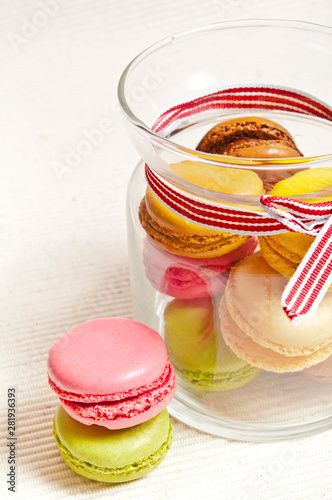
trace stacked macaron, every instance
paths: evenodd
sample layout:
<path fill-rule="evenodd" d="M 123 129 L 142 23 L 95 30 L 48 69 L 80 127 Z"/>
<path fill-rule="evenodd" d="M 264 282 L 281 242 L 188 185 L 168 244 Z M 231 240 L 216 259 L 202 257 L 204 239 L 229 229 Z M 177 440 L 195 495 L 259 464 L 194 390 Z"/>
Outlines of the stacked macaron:
<path fill-rule="evenodd" d="M 216 293 L 223 293 L 227 279 L 228 272 L 235 263 L 252 254 L 257 246 L 256 238 L 206 228 L 190 222 L 172 212 L 159 201 L 148 188 L 139 208 L 139 219 L 148 236 L 144 251 L 144 261 L 147 277 L 156 289 L 175 298 L 185 299 L 210 296 Z M 281 158 L 302 156 L 292 136 L 285 128 L 273 121 L 253 116 L 230 119 L 219 123 L 206 133 L 199 143 L 196 149 L 205 153 L 250 158 Z M 279 172 L 270 168 L 258 170 L 258 173 L 248 169 L 230 168 L 192 161 L 184 161 L 170 165 L 170 169 L 181 179 L 201 189 L 220 193 L 243 196 L 260 196 L 278 180 L 288 176 L 288 172 L 283 170 Z"/>
<path fill-rule="evenodd" d="M 259 240 L 261 251 L 240 261 L 231 269 L 225 292 L 220 303 L 220 314 L 221 328 L 224 340 L 236 355 L 256 367 L 275 372 L 293 372 L 315 365 L 328 357 L 332 351 L 332 334 L 329 328 L 329 311 L 332 304 L 332 296 L 330 292 L 326 295 L 314 317 L 302 322 L 300 327 L 294 326 L 286 317 L 280 305 L 283 291 L 287 283 L 311 245 L 314 238 L 303 234 L 290 232 L 274 235 L 261 236 Z M 256 117 L 248 117 L 228 121 L 218 124 L 205 135 L 198 145 L 198 150 L 210 153 L 250 158 L 282 158 L 303 156 L 289 132 L 277 123 Z M 332 184 L 332 168 L 321 168 L 312 170 L 304 170 L 294 175 L 286 170 L 268 170 L 260 173 L 266 191 L 275 196 L 303 196 L 308 203 L 317 201 L 310 193 L 324 190 L 318 201 L 332 200 L 332 195 L 328 189 Z"/>
<path fill-rule="evenodd" d="M 180 217 L 169 210 L 147 189 L 139 210 L 140 221 L 147 234 L 144 246 L 144 264 L 147 277 L 155 289 L 176 299 L 167 305 L 164 314 L 164 327 L 165 341 L 172 361 L 183 381 L 191 387 L 206 391 L 222 391 L 240 387 L 254 378 L 260 371 L 233 352 L 224 342 L 218 322 L 217 304 L 226 287 L 229 273 L 233 266 L 254 253 L 257 246 L 257 238 L 204 228 Z M 220 123 L 207 132 L 197 146 L 197 150 L 207 153 L 255 158 L 301 156 L 289 132 L 275 122 L 255 117 L 242 117 Z M 248 169 L 236 169 L 190 161 L 182 161 L 169 167 L 181 179 L 204 190 L 240 196 L 259 196 L 264 193 L 264 186 L 281 177 L 271 178 L 271 174 L 260 174 Z"/>
<path fill-rule="evenodd" d="M 59 397 L 60 403 L 54 418 L 53 433 L 63 459 L 74 471 L 81 475 L 97 481 L 112 482 L 123 482 L 138 478 L 154 469 L 166 455 L 172 441 L 172 426 L 166 407 L 174 394 L 176 386 L 175 370 L 169 360 L 164 341 L 154 330 L 136 321 L 120 318 L 105 318 L 86 322 L 70 330 L 58 340 L 50 350 L 48 361 L 49 384 Z"/>
<path fill-rule="evenodd" d="M 332 336 L 329 317 L 332 304 L 332 295 L 331 290 L 326 294 L 313 317 L 302 321 L 301 326 L 294 326 L 285 316 L 280 306 L 282 294 L 288 280 L 294 273 L 313 242 L 313 238 L 302 233 L 288 232 L 280 234 L 263 236 L 259 237 L 261 251 L 234 268 L 231 273 L 224 298 L 221 302 L 220 311 L 224 339 L 234 352 L 255 366 L 276 372 L 297 371 L 314 366 L 329 357 L 332 352 Z M 304 170 L 278 182 L 268 194 L 278 196 L 291 197 L 295 196 L 309 203 L 332 200 L 332 168 L 318 168 L 311 170 Z M 249 299 L 250 290 L 256 291 L 254 300 Z"/>
<path fill-rule="evenodd" d="M 240 387 L 255 377 L 260 371 L 237 357 L 224 343 L 216 319 L 218 297 L 224 292 L 229 271 L 234 264 L 254 252 L 258 243 L 257 238 L 204 228 L 183 219 L 169 210 L 148 189 L 140 205 L 139 216 L 141 223 L 147 234 L 144 245 L 144 264 L 146 275 L 155 289 L 174 298 L 168 305 L 164 313 L 164 332 L 166 345 L 173 363 L 184 384 L 201 391 L 223 391 Z M 205 190 L 236 195 L 251 196 L 260 196 L 263 192 L 263 183 L 257 174 L 251 171 L 208 165 L 192 161 L 184 161 L 170 165 L 171 170 L 183 180 Z"/>
<path fill-rule="evenodd" d="M 237 356 L 256 367 L 275 372 L 293 372 L 312 366 L 326 359 L 332 353 L 332 334 L 329 328 L 329 311 L 332 305 L 332 293 L 327 293 L 314 317 L 301 322 L 301 327 L 294 326 L 286 317 L 281 307 L 281 296 L 289 278 L 291 277 L 312 243 L 312 237 L 299 233 L 290 232 L 259 237 L 261 251 L 240 261 L 231 269 L 225 292 L 221 300 L 219 309 L 222 334 L 225 342 Z M 219 124 L 209 131 L 197 147 L 202 151 L 248 158 L 275 158 L 294 157 L 302 155 L 288 131 L 274 122 L 253 117 L 249 117 L 243 120 L 235 119 Z M 318 200 L 309 194 L 322 190 L 319 201 L 332 200 L 332 195 L 329 189 L 332 184 L 332 168 L 320 168 L 312 170 L 303 170 L 291 176 L 291 171 L 266 171 L 264 175 L 260 174 L 264 182 L 264 186 L 269 194 L 277 196 L 299 196 L 309 203 Z"/>
<path fill-rule="evenodd" d="M 220 315 L 221 327 L 224 340 L 234 353 L 254 366 L 270 371 L 282 373 L 298 371 L 316 364 L 326 359 L 332 352 L 332 334 L 330 326 L 330 313 L 332 306 L 332 292 L 327 292 L 314 316 L 303 321 L 300 327 L 293 324 L 286 316 L 281 306 L 281 296 L 287 282 L 286 278 L 268 265 L 261 252 L 257 252 L 232 268 L 225 293 L 220 303 Z"/>
<path fill-rule="evenodd" d="M 174 365 L 190 386 L 207 390 L 224 390 L 242 385 L 255 376 L 254 367 L 275 372 L 298 371 L 323 361 L 332 351 L 332 337 L 328 325 L 332 296 L 327 294 L 314 317 L 297 328 L 287 319 L 280 305 L 284 288 L 313 241 L 311 237 L 298 233 L 289 233 L 260 237 L 261 252 L 254 253 L 257 245 L 253 239 L 240 242 L 242 236 L 207 230 L 182 219 L 169 211 L 148 190 L 140 208 L 140 220 L 151 241 L 146 244 L 145 265 L 148 278 L 157 289 L 176 298 L 166 306 L 164 315 L 166 343 Z M 276 170 L 268 165 L 256 171 L 226 168 L 185 161 L 169 166 L 180 178 L 203 189 L 237 195 L 258 196 L 265 191 L 277 196 L 306 195 L 329 187 L 332 183 L 332 169 L 304 170 L 295 175 L 284 169 Z M 219 123 L 205 134 L 197 146 L 198 150 L 206 153 L 246 158 L 286 158 L 302 156 L 291 134 L 276 122 L 256 117 L 241 117 Z M 220 296 L 220 328 L 216 326 L 214 305 Z M 328 192 L 320 201 L 332 199 L 332 194 Z M 225 372 L 230 374 L 231 380 L 226 382 Z M 242 367 L 247 375 L 241 376 Z"/>

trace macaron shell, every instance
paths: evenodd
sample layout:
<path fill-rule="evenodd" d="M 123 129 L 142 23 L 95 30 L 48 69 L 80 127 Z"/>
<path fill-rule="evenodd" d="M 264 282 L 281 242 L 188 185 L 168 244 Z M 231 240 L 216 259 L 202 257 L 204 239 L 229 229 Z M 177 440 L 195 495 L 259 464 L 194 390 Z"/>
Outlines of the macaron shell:
<path fill-rule="evenodd" d="M 314 241 L 314 238 L 301 233 L 284 233 L 271 236 L 260 236 L 259 239 L 261 251 L 265 259 L 270 266 L 288 279 L 290 279 L 294 273 Z M 332 291 L 332 285 L 328 288 Z"/>
<path fill-rule="evenodd" d="M 306 355 L 324 347 L 332 342 L 332 334 L 330 326 L 330 313 L 332 306 L 332 293 L 328 292 L 319 306 L 313 317 L 302 321 L 301 328 L 294 325 L 286 316 L 281 306 L 281 297 L 287 281 L 284 277 L 271 268 L 264 259 L 260 251 L 244 259 L 232 268 L 225 292 L 228 310 L 240 329 L 262 346 L 273 350 L 287 356 Z"/>
<path fill-rule="evenodd" d="M 153 330 L 139 322 L 122 318 L 104 318 L 86 322 L 70 330 L 56 342 L 49 353 L 48 364 L 48 371 L 50 379 L 61 389 L 73 393 L 91 395 L 103 395 L 121 393 L 149 385 L 162 375 L 168 362 L 168 357 L 164 343 L 160 336 Z"/>
<path fill-rule="evenodd" d="M 95 426 L 86 426 L 73 419 L 59 405 L 54 420 L 54 436 L 62 456 L 65 461 L 74 471 L 83 476 L 97 481 L 110 482 L 123 482 L 139 478 L 154 469 L 159 464 L 166 454 L 171 444 L 172 438 L 172 426 L 167 409 L 145 423 L 126 429 L 112 431 L 103 427 Z"/>
<path fill-rule="evenodd" d="M 224 148 L 229 144 L 242 139 L 254 139 L 276 141 L 281 141 L 285 144 L 297 150 L 296 144 L 287 129 L 275 122 L 261 117 L 251 116 L 244 117 L 240 116 L 219 123 L 209 130 L 201 140 L 196 149 L 204 152 L 218 154 L 224 154 Z"/>
<path fill-rule="evenodd" d="M 296 372 L 315 365 L 326 359 L 332 352 L 332 343 L 312 353 L 305 356 L 295 356 L 289 357 L 262 346 L 257 343 L 242 331 L 232 318 L 228 310 L 225 297 L 221 299 L 219 310 L 222 334 L 225 341 L 235 354 L 245 360 L 252 365 L 265 370 L 278 373 L 291 372 Z"/>
<path fill-rule="evenodd" d="M 222 392 L 236 389 L 242 387 L 251 381 L 259 374 L 261 370 L 247 363 L 244 367 L 234 372 L 219 374 L 213 374 L 209 372 L 201 372 L 184 370 L 180 372 L 184 379 L 187 387 L 188 386 L 193 389 L 206 392 Z"/>
<path fill-rule="evenodd" d="M 223 154 L 236 157 L 249 158 L 289 158 L 302 156 L 299 151 L 280 141 L 256 139 L 244 139 L 233 142 L 225 147 Z"/>
<path fill-rule="evenodd" d="M 216 336 L 214 330 L 214 322 L 213 305 L 211 300 L 207 298 L 205 299 L 181 300 L 175 299 L 166 306 L 164 316 L 165 342 L 169 353 L 176 367 L 181 370 L 200 371 L 215 373 L 216 369 L 217 348 L 216 347 Z"/>
<path fill-rule="evenodd" d="M 314 242 L 315 238 L 309 236 L 301 233 L 288 232 L 279 234 L 260 237 L 261 238 L 268 242 L 269 245 L 277 252 L 288 259 L 292 262 L 298 264 L 302 261 L 303 256 L 306 254 L 313 242 Z"/>
<path fill-rule="evenodd" d="M 218 275 L 217 268 L 208 270 L 204 273 L 204 269 L 193 271 L 185 268 L 177 267 L 169 267 L 161 279 L 160 286 L 156 285 L 156 288 L 167 295 L 175 298 L 184 299 L 190 299 L 200 297 L 207 297 L 214 294 L 220 294 L 224 292 L 226 284 L 227 278 L 225 271 L 221 270 Z"/>
<path fill-rule="evenodd" d="M 328 167 L 323 167 L 321 168 L 309 169 L 298 172 L 291 177 L 278 182 L 269 193 L 270 195 L 286 197 L 299 196 L 303 194 L 315 193 L 326 189 L 326 194 L 323 192 L 318 196 L 306 197 L 305 200 L 308 203 L 314 203 L 318 201 L 332 201 L 332 196 L 331 189 L 327 189 L 332 186 L 332 168 Z"/>
<path fill-rule="evenodd" d="M 224 232 L 204 227 L 190 222 L 172 212 L 154 196 L 149 188 L 147 188 L 145 196 L 145 200 L 146 210 L 155 223 L 174 234 L 193 236 L 198 235 L 214 236 L 223 234 L 222 235 L 228 236 L 228 234 Z"/>
<path fill-rule="evenodd" d="M 206 133 L 200 142 L 196 149 L 211 154 L 215 154 L 233 157 L 258 159 L 281 158 L 291 158 L 303 156 L 297 147 L 290 133 L 278 123 L 259 117 L 243 117 L 241 116 L 219 123 Z M 261 180 L 263 184 L 264 190 L 268 191 L 280 180 L 290 176 L 294 173 L 288 170 L 271 168 L 268 164 L 265 169 L 258 169 L 255 173 Z"/>
<path fill-rule="evenodd" d="M 259 196 L 264 193 L 263 184 L 258 175 L 253 171 L 245 169 L 237 169 L 210 164 L 186 160 L 170 165 L 171 170 L 179 176 L 194 185 L 214 192 L 247 196 Z"/>

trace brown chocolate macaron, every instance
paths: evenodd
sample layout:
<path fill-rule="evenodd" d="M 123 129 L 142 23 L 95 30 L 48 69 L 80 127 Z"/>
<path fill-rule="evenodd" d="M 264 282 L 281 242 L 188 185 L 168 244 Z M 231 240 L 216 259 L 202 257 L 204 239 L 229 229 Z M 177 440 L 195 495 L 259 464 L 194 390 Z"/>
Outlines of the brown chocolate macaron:
<path fill-rule="evenodd" d="M 241 117 L 225 121 L 218 124 L 208 131 L 201 140 L 196 149 L 203 152 L 237 157 L 256 158 L 282 158 L 303 156 L 298 149 L 291 135 L 284 127 L 273 121 L 253 116 L 254 117 Z"/>
<path fill-rule="evenodd" d="M 225 155 L 234 157 L 263 159 L 274 158 L 291 158 L 303 156 L 297 147 L 293 138 L 287 130 L 276 122 L 258 117 L 252 116 L 235 118 L 219 123 L 209 130 L 201 140 L 196 149 L 203 152 L 212 154 Z M 266 190 L 270 190 L 276 182 L 290 175 L 287 170 L 274 170 L 273 166 L 269 166 L 266 170 L 261 170 L 257 172 L 263 181 Z"/>

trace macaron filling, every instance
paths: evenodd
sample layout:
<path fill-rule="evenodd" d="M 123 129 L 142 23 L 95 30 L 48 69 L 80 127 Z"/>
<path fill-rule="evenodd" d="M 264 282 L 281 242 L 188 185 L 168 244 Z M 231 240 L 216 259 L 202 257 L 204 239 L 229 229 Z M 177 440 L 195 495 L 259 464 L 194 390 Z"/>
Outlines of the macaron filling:
<path fill-rule="evenodd" d="M 50 376 L 48 376 L 49 384 L 53 391 L 63 400 L 86 403 L 93 403 L 118 401 L 122 401 L 128 398 L 131 398 L 155 389 L 161 389 L 164 385 L 168 386 L 170 381 L 174 375 L 170 361 L 168 360 L 163 373 L 153 382 L 144 386 L 125 391 L 112 394 L 79 394 L 66 391 L 57 386 L 52 380 Z"/>

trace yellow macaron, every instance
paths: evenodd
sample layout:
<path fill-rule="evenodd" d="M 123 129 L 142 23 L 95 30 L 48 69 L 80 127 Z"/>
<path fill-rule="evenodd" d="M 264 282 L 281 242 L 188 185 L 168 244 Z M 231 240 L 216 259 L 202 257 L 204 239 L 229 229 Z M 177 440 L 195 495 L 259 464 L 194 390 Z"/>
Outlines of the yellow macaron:
<path fill-rule="evenodd" d="M 236 356 L 261 369 L 272 372 L 280 373 L 300 371 L 311 366 L 310 370 L 324 363 L 320 363 L 331 355 L 332 349 L 330 344 L 306 356 L 287 356 L 260 345 L 242 331 L 232 318 L 228 310 L 224 295 L 220 302 L 219 315 L 220 313 L 222 333 L 225 343 L 229 346 Z"/>
<path fill-rule="evenodd" d="M 314 241 L 313 237 L 300 233 L 289 232 L 281 234 L 263 236 L 259 237 L 260 244 L 263 255 L 270 266 L 282 274 L 287 278 L 291 277 Z M 297 173 L 291 177 L 278 182 L 268 194 L 283 197 L 292 197 L 297 196 L 297 200 L 301 198 L 308 203 L 312 203 L 326 201 L 332 201 L 332 168 L 326 167 L 314 169 L 304 170 Z"/>

